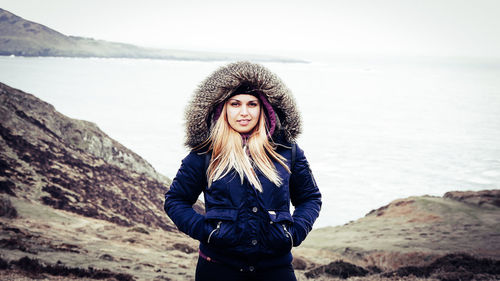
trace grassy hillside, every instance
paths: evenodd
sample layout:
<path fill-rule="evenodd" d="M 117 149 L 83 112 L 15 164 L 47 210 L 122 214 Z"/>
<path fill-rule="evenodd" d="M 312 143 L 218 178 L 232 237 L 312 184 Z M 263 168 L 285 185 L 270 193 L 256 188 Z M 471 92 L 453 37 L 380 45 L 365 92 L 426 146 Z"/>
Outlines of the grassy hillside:
<path fill-rule="evenodd" d="M 325 257 L 332 256 L 348 260 L 366 266 L 375 266 L 385 269 L 395 269 L 401 266 L 416 265 L 421 265 L 441 255 L 460 252 L 472 254 L 476 256 L 500 259 L 500 208 L 492 204 L 471 204 L 448 198 L 424 196 L 397 200 L 385 206 L 371 212 L 367 216 L 342 226 L 321 228 L 313 231 L 298 251 L 314 258 L 319 262 L 325 262 Z M 491 191 L 498 199 L 500 191 Z"/>

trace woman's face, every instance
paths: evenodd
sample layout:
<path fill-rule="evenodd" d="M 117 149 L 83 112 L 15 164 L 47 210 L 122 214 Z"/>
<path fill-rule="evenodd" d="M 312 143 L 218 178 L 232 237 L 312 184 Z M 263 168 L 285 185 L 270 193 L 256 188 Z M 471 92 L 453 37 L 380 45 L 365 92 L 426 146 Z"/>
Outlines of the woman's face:
<path fill-rule="evenodd" d="M 252 95 L 244 94 L 232 96 L 226 103 L 227 115 L 228 121 L 231 127 L 235 130 L 240 133 L 247 133 L 253 130 L 257 124 L 260 116 L 260 102 L 258 98 Z"/>

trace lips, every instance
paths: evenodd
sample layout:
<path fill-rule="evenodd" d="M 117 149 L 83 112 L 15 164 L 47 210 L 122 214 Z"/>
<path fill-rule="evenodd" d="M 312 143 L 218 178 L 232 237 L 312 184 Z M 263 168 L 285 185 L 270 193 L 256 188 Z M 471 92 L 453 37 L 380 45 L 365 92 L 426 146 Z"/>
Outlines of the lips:
<path fill-rule="evenodd" d="M 248 119 L 244 119 L 236 121 L 242 126 L 245 126 L 249 124 L 250 122 L 250 120 Z"/>

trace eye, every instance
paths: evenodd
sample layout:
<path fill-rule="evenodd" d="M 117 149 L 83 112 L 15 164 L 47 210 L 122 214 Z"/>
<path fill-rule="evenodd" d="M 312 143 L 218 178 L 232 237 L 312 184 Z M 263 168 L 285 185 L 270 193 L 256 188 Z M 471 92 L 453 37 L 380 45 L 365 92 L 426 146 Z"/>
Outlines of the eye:
<path fill-rule="evenodd" d="M 235 101 L 231 102 L 230 101 L 230 105 L 234 107 L 235 107 L 239 106 L 239 102 Z"/>
<path fill-rule="evenodd" d="M 250 102 L 249 105 L 251 107 L 255 107 L 259 105 L 257 102 Z"/>

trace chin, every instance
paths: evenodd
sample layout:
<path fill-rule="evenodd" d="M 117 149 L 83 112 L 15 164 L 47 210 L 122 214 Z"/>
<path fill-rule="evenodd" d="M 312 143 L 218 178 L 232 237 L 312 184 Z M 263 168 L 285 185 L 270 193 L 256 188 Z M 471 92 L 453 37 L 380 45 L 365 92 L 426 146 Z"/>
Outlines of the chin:
<path fill-rule="evenodd" d="M 240 126 L 237 124 L 231 124 L 231 127 L 237 132 L 241 134 L 249 133 L 257 126 Z"/>

